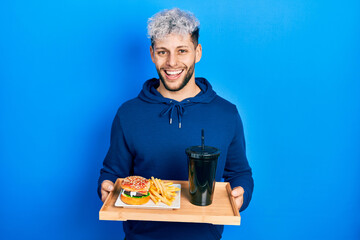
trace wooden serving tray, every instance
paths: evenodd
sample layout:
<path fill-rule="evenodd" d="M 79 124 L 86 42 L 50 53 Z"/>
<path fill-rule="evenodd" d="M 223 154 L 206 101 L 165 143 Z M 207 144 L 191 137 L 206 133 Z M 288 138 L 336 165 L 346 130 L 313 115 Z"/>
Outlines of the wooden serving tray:
<path fill-rule="evenodd" d="M 212 204 L 208 206 L 196 206 L 189 202 L 190 197 L 189 190 L 188 181 L 170 181 L 176 184 L 181 184 L 181 190 L 180 209 L 151 209 L 131 208 L 115 207 L 115 203 L 120 192 L 120 184 L 122 179 L 118 178 L 116 182 L 114 191 L 110 193 L 99 212 L 99 220 L 110 220 L 121 221 L 132 220 L 155 221 L 178 222 L 209 223 L 223 225 L 240 225 L 241 217 L 235 205 L 234 199 L 231 195 L 231 188 L 229 183 L 225 182 L 216 182 L 214 196 Z"/>

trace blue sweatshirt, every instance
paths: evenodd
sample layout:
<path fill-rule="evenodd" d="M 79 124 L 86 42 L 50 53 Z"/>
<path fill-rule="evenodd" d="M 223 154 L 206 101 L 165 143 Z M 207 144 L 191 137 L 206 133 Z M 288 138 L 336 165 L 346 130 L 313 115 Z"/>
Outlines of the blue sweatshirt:
<path fill-rule="evenodd" d="M 240 185 L 245 189 L 242 211 L 247 207 L 251 199 L 254 184 L 251 169 L 248 163 L 245 152 L 245 143 L 242 123 L 236 106 L 217 95 L 208 81 L 203 78 L 196 78 L 196 83 L 202 91 L 194 97 L 185 99 L 181 102 L 163 97 L 156 89 L 159 85 L 159 79 L 151 79 L 145 82 L 142 90 L 137 97 L 124 103 L 118 110 L 112 125 L 110 145 L 108 152 L 105 158 L 98 183 L 98 192 L 100 197 L 100 186 L 103 180 L 110 180 L 114 183 L 117 178 L 133 175 L 138 175 L 148 178 L 152 176 L 163 179 L 180 180 L 188 180 L 187 156 L 184 150 L 190 146 L 201 145 L 201 129 L 205 130 L 205 145 L 219 148 L 221 152 L 218 161 L 216 176 L 216 181 L 222 181 L 222 178 L 231 184 L 232 188 Z M 224 226 L 208 224 L 134 221 L 125 221 L 123 225 L 127 240 L 139 239 L 143 240 L 150 239 L 174 239 L 220 239 Z"/>

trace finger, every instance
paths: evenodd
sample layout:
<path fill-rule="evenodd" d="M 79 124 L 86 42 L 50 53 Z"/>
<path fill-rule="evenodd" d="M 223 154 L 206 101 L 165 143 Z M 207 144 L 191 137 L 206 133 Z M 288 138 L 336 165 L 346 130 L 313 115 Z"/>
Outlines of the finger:
<path fill-rule="evenodd" d="M 103 191 L 102 189 L 101 194 L 101 201 L 104 202 L 105 202 L 105 201 L 109 194 L 107 191 Z"/>
<path fill-rule="evenodd" d="M 244 193 L 244 189 L 241 187 L 237 187 L 233 189 L 231 193 L 233 197 L 235 197 L 242 196 Z"/>
<path fill-rule="evenodd" d="M 101 190 L 103 190 L 109 192 L 114 190 L 114 183 L 109 180 L 104 180 L 101 185 Z"/>
<path fill-rule="evenodd" d="M 114 186 L 113 182 L 112 182 L 108 180 L 104 180 L 101 185 L 101 198 L 102 202 L 105 202 L 106 198 L 108 197 L 109 193 L 110 192 L 114 190 Z"/>
<path fill-rule="evenodd" d="M 235 198 L 235 203 L 238 209 L 239 210 L 240 210 L 243 204 L 243 196 Z"/>

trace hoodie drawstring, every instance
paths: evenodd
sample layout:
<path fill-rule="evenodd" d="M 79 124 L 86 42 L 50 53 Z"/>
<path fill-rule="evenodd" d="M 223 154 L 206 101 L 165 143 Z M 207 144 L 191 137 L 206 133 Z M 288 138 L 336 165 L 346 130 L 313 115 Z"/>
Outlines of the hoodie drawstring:
<path fill-rule="evenodd" d="M 173 112 L 176 107 L 178 117 L 179 127 L 180 129 L 181 127 L 181 118 L 185 110 L 184 109 L 183 104 L 179 103 L 175 103 L 171 101 L 170 102 L 170 106 L 169 104 L 168 108 L 164 109 L 160 114 L 162 116 L 167 115 L 165 114 L 169 113 L 169 123 L 172 124 Z"/>

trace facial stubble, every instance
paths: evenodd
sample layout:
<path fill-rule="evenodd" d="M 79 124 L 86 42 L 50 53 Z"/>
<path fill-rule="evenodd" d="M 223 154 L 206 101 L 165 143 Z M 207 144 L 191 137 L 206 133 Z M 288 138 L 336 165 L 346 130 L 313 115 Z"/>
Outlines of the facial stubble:
<path fill-rule="evenodd" d="M 165 88 L 167 90 L 173 92 L 179 91 L 185 87 L 188 83 L 192 77 L 194 73 L 194 71 L 195 61 L 190 67 L 185 76 L 182 82 L 179 87 L 175 88 L 170 88 L 167 84 L 165 80 L 160 71 L 160 69 L 157 69 L 157 70 L 160 80 Z"/>

